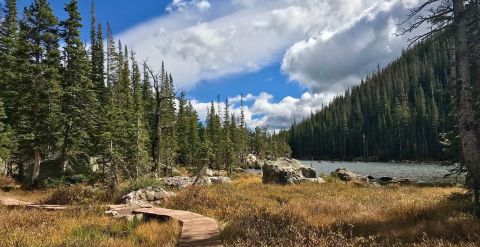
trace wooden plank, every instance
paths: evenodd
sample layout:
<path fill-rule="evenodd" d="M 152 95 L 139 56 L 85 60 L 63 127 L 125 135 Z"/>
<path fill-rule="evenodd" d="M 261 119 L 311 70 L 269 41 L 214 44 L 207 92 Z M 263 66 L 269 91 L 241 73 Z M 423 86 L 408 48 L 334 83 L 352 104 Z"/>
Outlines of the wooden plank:
<path fill-rule="evenodd" d="M 182 230 L 179 242 L 179 247 L 222 247 L 223 245 L 220 239 L 220 233 L 217 221 L 214 219 L 190 212 L 161 208 L 145 208 L 132 211 L 136 213 L 144 214 L 149 216 L 170 217 L 179 221 L 182 223 Z"/>

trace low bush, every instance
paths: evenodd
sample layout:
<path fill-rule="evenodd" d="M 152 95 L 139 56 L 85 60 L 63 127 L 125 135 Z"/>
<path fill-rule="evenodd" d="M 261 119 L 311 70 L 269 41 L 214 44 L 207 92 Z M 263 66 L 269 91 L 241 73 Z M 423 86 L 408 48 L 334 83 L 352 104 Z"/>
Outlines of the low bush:
<path fill-rule="evenodd" d="M 17 184 L 15 180 L 11 177 L 10 176 L 6 176 L 0 175 L 0 187 L 12 187 L 16 185 Z"/>
<path fill-rule="evenodd" d="M 90 176 L 85 174 L 76 174 L 74 175 L 65 176 L 59 177 L 51 177 L 43 179 L 40 183 L 40 187 L 49 188 L 56 188 L 61 186 L 77 184 L 82 183 L 88 183 L 92 181 L 94 179 Z"/>
<path fill-rule="evenodd" d="M 110 197 L 106 190 L 98 189 L 90 186 L 86 186 L 82 184 L 72 185 L 62 186 L 55 189 L 48 198 L 43 201 L 43 203 L 48 204 L 71 205 L 94 205 L 110 201 Z"/>

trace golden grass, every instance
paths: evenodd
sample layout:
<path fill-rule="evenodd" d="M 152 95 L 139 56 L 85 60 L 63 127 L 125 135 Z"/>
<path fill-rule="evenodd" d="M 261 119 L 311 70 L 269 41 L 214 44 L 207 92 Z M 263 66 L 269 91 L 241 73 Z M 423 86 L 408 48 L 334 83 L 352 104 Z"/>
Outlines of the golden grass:
<path fill-rule="evenodd" d="M 333 180 L 325 184 L 308 184 L 292 186 L 270 185 L 263 185 L 259 176 L 248 175 L 238 179 L 231 185 L 190 188 L 182 191 L 175 197 L 168 201 L 166 206 L 178 209 L 194 211 L 220 220 L 223 226 L 222 237 L 227 246 L 390 246 L 474 246 L 480 244 L 480 222 L 468 213 L 471 204 L 464 195 L 465 191 L 459 188 L 411 187 L 360 187 Z"/>
<path fill-rule="evenodd" d="M 54 190 L 50 189 L 34 190 L 12 189 L 11 191 L 7 192 L 1 191 L 0 189 L 0 197 L 7 197 L 11 198 L 28 202 L 38 203 L 45 200 L 46 198 L 50 197 Z"/>
<path fill-rule="evenodd" d="M 0 206 L 0 246 L 50 247 L 51 246 L 82 246 L 125 247 L 144 246 L 148 247 L 152 246 L 176 246 L 180 230 L 180 226 L 178 222 L 174 221 L 163 222 L 153 221 L 143 223 L 137 221 L 129 222 L 125 220 L 114 219 L 103 214 L 101 210 L 89 209 L 71 209 L 60 212 L 55 212 L 35 210 L 15 209 L 8 209 Z"/>

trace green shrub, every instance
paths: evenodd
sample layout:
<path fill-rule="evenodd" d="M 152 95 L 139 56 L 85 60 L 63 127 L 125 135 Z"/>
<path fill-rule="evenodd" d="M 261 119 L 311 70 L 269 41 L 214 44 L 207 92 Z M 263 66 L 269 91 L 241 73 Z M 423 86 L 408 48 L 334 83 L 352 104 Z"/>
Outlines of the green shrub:
<path fill-rule="evenodd" d="M 94 180 L 91 176 L 84 174 L 76 174 L 72 175 L 59 177 L 49 177 L 44 179 L 40 182 L 40 186 L 46 188 L 56 188 L 61 186 L 77 184 L 84 183 L 89 183 Z"/>

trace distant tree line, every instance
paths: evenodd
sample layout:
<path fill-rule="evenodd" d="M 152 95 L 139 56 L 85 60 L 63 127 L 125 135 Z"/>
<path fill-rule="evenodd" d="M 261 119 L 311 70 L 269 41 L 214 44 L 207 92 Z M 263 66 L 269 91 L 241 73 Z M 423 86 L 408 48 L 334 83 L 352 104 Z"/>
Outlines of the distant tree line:
<path fill-rule="evenodd" d="M 238 117 L 230 113 L 230 106 L 227 99 L 224 109 L 212 103 L 205 122 L 200 121 L 197 113 L 182 92 L 177 96 L 172 75 L 167 72 L 163 64 L 158 74 L 145 62 L 136 61 L 135 52 L 115 40 L 109 24 L 106 28 L 106 43 L 104 39 L 102 25 L 96 22 L 93 1 L 91 12 L 92 16 L 89 49 L 81 40 L 81 18 L 78 8 L 78 0 L 72 0 L 64 6 L 68 16 L 66 20 L 59 20 L 54 14 L 47 0 L 36 0 L 23 10 L 23 17 L 18 20 L 16 0 L 7 0 L 1 12 L 0 41 L 0 161 L 8 165 L 9 172 L 21 178 L 26 177 L 33 184 L 37 183 L 42 165 L 46 161 L 58 162 L 60 168 L 65 175 L 75 166 L 82 164 L 88 167 L 95 163 L 99 166 L 102 177 L 114 186 L 122 179 L 135 179 L 148 174 L 155 174 L 159 176 L 170 175 L 176 166 L 197 167 L 207 167 L 231 170 L 233 166 L 244 163 L 247 154 L 254 153 L 263 158 L 288 155 L 290 148 L 280 136 L 271 134 L 264 128 L 249 129 L 246 125 L 242 98 L 242 114 Z"/>
<path fill-rule="evenodd" d="M 358 158 L 380 160 L 461 160 L 461 151 L 459 127 L 459 117 L 460 83 L 456 83 L 458 76 L 456 65 L 454 33 L 440 29 L 438 33 L 423 36 L 415 40 L 420 42 L 402 53 L 402 56 L 383 68 L 370 75 L 358 85 L 353 87 L 314 114 L 299 123 L 294 123 L 289 131 L 284 131 L 281 135 L 286 136 L 292 149 L 294 157 L 308 159 L 354 159 Z M 480 12 L 478 1 L 468 1 L 466 15 L 468 26 L 467 31 L 468 35 L 471 85 L 468 90 L 472 94 L 473 106 L 476 111 L 476 121 L 478 126 L 480 110 L 479 94 L 480 90 L 479 42 L 480 24 L 479 18 Z M 448 14 L 454 6 L 447 5 L 442 13 Z"/>

